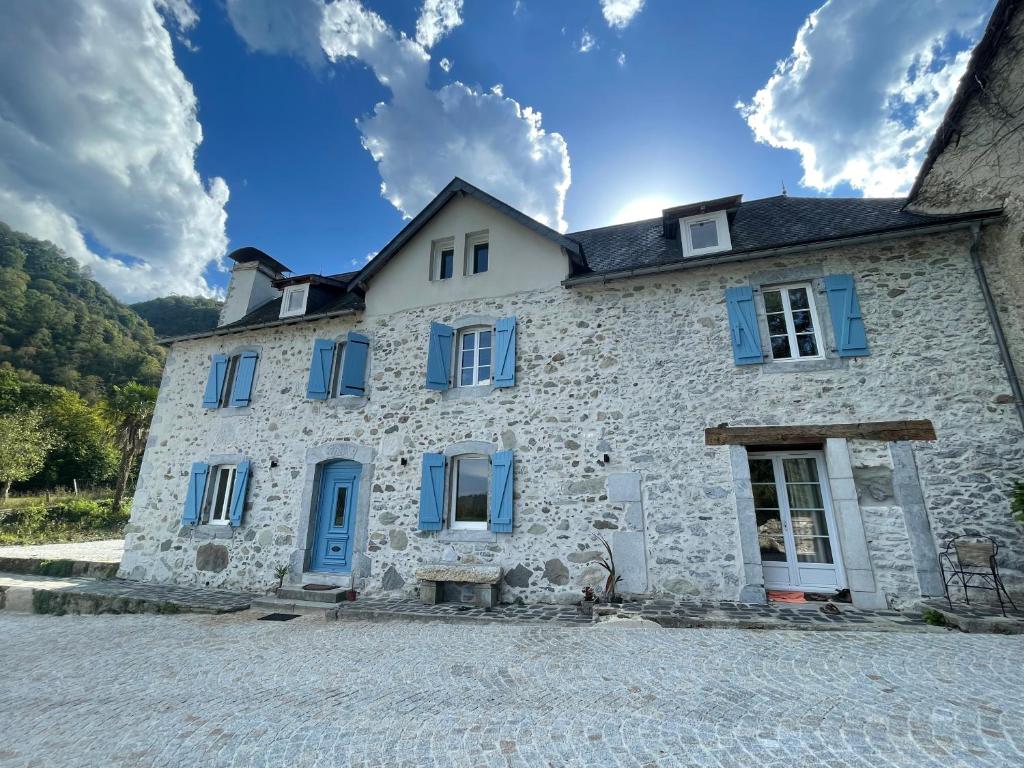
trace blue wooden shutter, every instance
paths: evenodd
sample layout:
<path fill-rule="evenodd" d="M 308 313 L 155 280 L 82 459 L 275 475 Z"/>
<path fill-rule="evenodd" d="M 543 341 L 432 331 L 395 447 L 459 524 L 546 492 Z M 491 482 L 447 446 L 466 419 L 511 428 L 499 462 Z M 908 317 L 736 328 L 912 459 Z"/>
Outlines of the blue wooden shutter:
<path fill-rule="evenodd" d="M 329 397 L 330 381 L 332 371 L 336 345 L 335 341 L 331 339 L 315 339 L 313 347 L 309 377 L 307 387 L 307 399 L 325 400 Z"/>
<path fill-rule="evenodd" d="M 228 359 L 226 355 L 214 353 L 211 357 L 211 365 L 202 404 L 204 408 L 215 409 L 219 407 L 227 368 Z"/>
<path fill-rule="evenodd" d="M 439 531 L 442 527 L 444 505 L 445 469 L 445 458 L 442 454 L 424 453 L 422 460 L 422 469 L 419 520 L 419 529 L 426 531 Z"/>
<path fill-rule="evenodd" d="M 209 465 L 202 462 L 197 462 L 192 465 L 187 494 L 181 520 L 182 526 L 193 526 L 198 524 L 200 520 L 201 510 L 204 499 L 209 471 Z"/>
<path fill-rule="evenodd" d="M 426 388 L 434 390 L 447 390 L 449 386 L 454 335 L 453 328 L 440 323 L 432 322 L 431 326 L 427 365 Z"/>
<path fill-rule="evenodd" d="M 490 513 L 491 529 L 496 532 L 506 532 L 511 533 L 513 529 L 513 451 L 499 451 L 493 455 L 491 465 L 491 509 Z"/>
<path fill-rule="evenodd" d="M 235 374 L 234 382 L 229 403 L 229 407 L 242 407 L 250 404 L 254 375 L 258 356 L 257 352 L 245 352 L 240 355 Z"/>
<path fill-rule="evenodd" d="M 514 386 L 515 382 L 516 354 L 516 317 L 500 318 L 495 325 L 495 355 L 493 379 L 495 386 L 500 388 Z"/>
<path fill-rule="evenodd" d="M 238 527 L 242 521 L 250 474 L 251 461 L 242 461 L 237 465 L 229 511 L 229 521 L 231 526 Z"/>
<path fill-rule="evenodd" d="M 866 332 L 852 274 L 826 275 L 824 282 L 833 326 L 835 334 L 837 354 L 841 357 L 867 356 L 869 352 L 866 336 Z"/>
<path fill-rule="evenodd" d="M 731 333 L 731 340 L 735 364 L 744 365 L 762 363 L 763 359 L 753 298 L 753 289 L 749 286 L 726 288 L 726 300 Z"/>
<path fill-rule="evenodd" d="M 365 385 L 369 343 L 368 337 L 355 332 L 349 332 L 347 335 L 339 393 L 343 395 L 365 395 L 367 389 Z"/>

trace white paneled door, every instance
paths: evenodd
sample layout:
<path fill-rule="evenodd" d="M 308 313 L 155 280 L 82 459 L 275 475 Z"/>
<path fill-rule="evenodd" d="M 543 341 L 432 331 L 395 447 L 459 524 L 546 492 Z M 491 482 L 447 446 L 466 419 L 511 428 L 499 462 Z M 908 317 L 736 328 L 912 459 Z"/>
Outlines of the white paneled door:
<path fill-rule="evenodd" d="M 749 461 L 762 565 L 767 589 L 802 591 L 832 591 L 846 587 L 823 454 L 815 451 L 750 453 Z"/>

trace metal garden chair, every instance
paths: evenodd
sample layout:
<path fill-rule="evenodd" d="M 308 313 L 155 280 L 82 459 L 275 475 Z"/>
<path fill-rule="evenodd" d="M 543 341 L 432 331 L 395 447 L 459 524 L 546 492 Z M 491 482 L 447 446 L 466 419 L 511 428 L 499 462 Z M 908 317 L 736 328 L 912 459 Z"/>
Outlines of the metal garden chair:
<path fill-rule="evenodd" d="M 968 593 L 969 588 L 995 591 L 1002 615 L 1006 615 L 1003 596 L 1016 611 L 1016 606 L 1004 587 L 998 568 L 997 557 L 998 545 L 994 539 L 988 536 L 960 535 L 948 540 L 939 558 L 947 601 L 952 609 L 949 586 L 959 583 L 963 590 L 965 603 L 970 604 Z"/>

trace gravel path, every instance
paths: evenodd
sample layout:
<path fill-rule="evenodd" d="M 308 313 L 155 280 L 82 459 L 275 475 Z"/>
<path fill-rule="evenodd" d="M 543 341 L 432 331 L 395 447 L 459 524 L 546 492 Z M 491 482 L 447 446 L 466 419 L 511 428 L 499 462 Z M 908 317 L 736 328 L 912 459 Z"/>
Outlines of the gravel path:
<path fill-rule="evenodd" d="M 16 546 L 0 546 L 0 558 L 22 558 L 63 559 L 109 563 L 119 563 L 122 557 L 124 546 L 124 539 L 55 544 Z"/>
<path fill-rule="evenodd" d="M 0 723 L 0 765 L 7 766 L 545 766 L 813 766 L 1022 766 L 1024 760 L 1024 637 L 932 633 L 812 632 L 582 627 L 332 622 L 309 616 L 282 623 L 256 621 L 254 611 L 220 616 L 64 616 L 0 615 Z"/>

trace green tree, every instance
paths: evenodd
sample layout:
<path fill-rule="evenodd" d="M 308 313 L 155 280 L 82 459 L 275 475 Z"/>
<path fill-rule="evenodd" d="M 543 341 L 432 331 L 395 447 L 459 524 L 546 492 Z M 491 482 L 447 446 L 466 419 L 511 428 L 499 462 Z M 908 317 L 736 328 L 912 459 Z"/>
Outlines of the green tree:
<path fill-rule="evenodd" d="M 162 338 L 178 336 L 210 330 L 217 326 L 222 305 L 218 300 L 206 298 L 171 295 L 129 305 L 131 309 L 148 322 L 158 337 Z"/>
<path fill-rule="evenodd" d="M 136 468 L 136 464 L 145 447 L 149 427 L 155 406 L 158 389 L 155 387 L 132 382 L 122 386 L 115 386 L 105 405 L 108 420 L 113 427 L 115 443 L 120 453 L 111 508 L 114 515 L 120 513 L 123 498 Z"/>
<path fill-rule="evenodd" d="M 35 411 L 0 415 L 0 486 L 2 486 L 2 505 L 6 505 L 13 482 L 21 482 L 29 479 L 43 468 L 48 453 L 56 444 L 54 437 L 44 426 L 42 415 Z"/>

